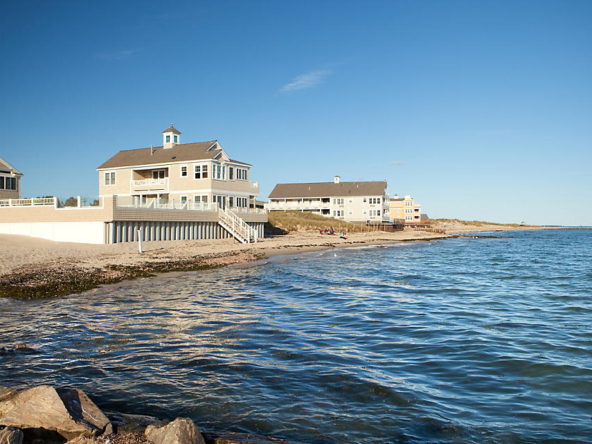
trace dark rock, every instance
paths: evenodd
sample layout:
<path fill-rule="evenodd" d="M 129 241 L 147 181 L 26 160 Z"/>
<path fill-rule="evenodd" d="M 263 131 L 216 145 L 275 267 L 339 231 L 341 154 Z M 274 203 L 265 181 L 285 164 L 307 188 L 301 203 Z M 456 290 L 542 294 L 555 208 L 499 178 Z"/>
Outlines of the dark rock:
<path fill-rule="evenodd" d="M 177 418 L 174 421 L 162 426 L 154 425 L 149 425 L 146 429 L 145 434 L 148 439 L 155 444 L 205 444 L 204 440 L 199 430 L 191 419 L 187 418 Z"/>
<path fill-rule="evenodd" d="M 111 411 L 105 411 L 106 416 L 108 417 L 112 424 L 116 433 L 120 434 L 131 433 L 144 432 L 147 426 L 152 425 L 162 425 L 160 420 L 152 416 L 127 414 Z"/>
<path fill-rule="evenodd" d="M 22 431 L 16 428 L 8 427 L 0 431 L 0 444 L 23 444 L 24 435 Z"/>

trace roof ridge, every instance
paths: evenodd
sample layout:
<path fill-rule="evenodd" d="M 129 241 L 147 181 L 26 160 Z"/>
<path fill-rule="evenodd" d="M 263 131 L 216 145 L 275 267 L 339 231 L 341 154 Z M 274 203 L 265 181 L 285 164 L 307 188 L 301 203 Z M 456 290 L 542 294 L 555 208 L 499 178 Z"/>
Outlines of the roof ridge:
<path fill-rule="evenodd" d="M 123 152 L 134 151 L 150 149 L 163 148 L 163 146 L 149 146 L 151 147 L 137 148 L 124 150 L 120 150 L 119 152 Z M 196 144 L 201 143 L 213 143 L 218 141 L 216 140 L 211 140 L 213 141 L 193 142 L 181 144 L 175 144 L 173 147 Z"/>

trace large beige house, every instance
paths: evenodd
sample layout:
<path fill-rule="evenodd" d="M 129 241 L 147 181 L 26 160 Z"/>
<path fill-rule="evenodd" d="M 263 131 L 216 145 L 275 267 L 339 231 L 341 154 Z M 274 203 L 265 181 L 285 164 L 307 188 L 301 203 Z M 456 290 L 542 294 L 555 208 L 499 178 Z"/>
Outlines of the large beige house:
<path fill-rule="evenodd" d="M 23 174 L 13 167 L 6 161 L 0 157 L 0 199 L 20 199 L 20 181 Z"/>
<path fill-rule="evenodd" d="M 351 222 L 379 222 L 388 221 L 388 194 L 386 181 L 341 182 L 340 177 L 336 175 L 333 182 L 311 183 L 300 183 L 278 184 L 269 196 L 269 201 L 266 207 L 268 211 L 306 211 Z"/>
<path fill-rule="evenodd" d="M 101 244 L 106 243 L 234 238 L 243 243 L 255 242 L 264 236 L 264 227 L 267 217 L 265 210 L 258 208 L 255 199 L 258 194 L 259 184 L 250 181 L 251 165 L 230 159 L 217 141 L 185 144 L 180 144 L 180 132 L 172 126 L 163 132 L 163 146 L 119 152 L 98 168 L 100 198 L 89 200 L 78 197 L 69 205 L 64 205 L 56 198 L 0 199 L 0 233 L 33 236 L 57 241 Z M 0 176 L 13 192 L 18 192 L 19 173 L 0 159 Z"/>
<path fill-rule="evenodd" d="M 405 220 L 406 223 L 419 223 L 421 220 L 421 205 L 415 202 L 415 200 L 409 195 L 405 195 L 405 197 L 400 197 L 397 195 L 391 197 L 389 206 L 390 216 L 391 220 Z"/>
<path fill-rule="evenodd" d="M 231 159 L 219 143 L 214 141 L 180 144 L 181 133 L 172 125 L 163 132 L 163 146 L 121 151 L 101 165 L 97 170 L 99 174 L 99 196 L 133 196 L 142 206 L 153 200 L 204 205 L 215 203 L 222 209 L 242 209 L 255 208 L 255 200 L 259 193 L 259 183 L 250 181 L 250 172 L 252 165 Z"/>

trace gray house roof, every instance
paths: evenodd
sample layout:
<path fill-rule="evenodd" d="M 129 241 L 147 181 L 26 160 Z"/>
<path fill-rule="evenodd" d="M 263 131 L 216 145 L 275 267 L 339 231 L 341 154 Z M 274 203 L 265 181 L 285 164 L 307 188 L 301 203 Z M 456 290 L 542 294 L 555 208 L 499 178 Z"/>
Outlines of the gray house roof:
<path fill-rule="evenodd" d="M 162 146 L 158 147 L 137 149 L 120 151 L 96 169 L 98 170 L 124 167 L 128 167 L 177 162 L 187 162 L 214 159 L 222 150 L 216 149 L 209 150 L 217 141 L 201 142 L 175 145 L 171 148 L 165 150 Z M 236 161 L 231 159 L 231 162 L 248 166 L 252 165 L 242 162 Z"/>
<path fill-rule="evenodd" d="M 332 182 L 312 183 L 277 184 L 269 196 L 269 199 L 296 198 L 340 197 L 355 196 L 383 196 L 387 187 L 387 181 L 366 181 L 362 182 L 344 182 L 336 183 Z"/>
<path fill-rule="evenodd" d="M 16 175 L 22 176 L 23 174 L 11 165 L 6 161 L 0 157 L 0 172 L 5 173 L 13 173 Z"/>

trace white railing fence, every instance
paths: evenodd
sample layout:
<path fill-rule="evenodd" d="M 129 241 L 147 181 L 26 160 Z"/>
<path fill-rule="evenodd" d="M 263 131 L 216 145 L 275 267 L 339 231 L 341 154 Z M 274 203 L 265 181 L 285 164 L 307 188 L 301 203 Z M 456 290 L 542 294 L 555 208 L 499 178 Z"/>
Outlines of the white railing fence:
<path fill-rule="evenodd" d="M 42 206 L 55 206 L 55 200 L 54 196 L 49 198 L 39 198 L 17 199 L 10 199 L 0 200 L 0 207 L 19 207 Z"/>

